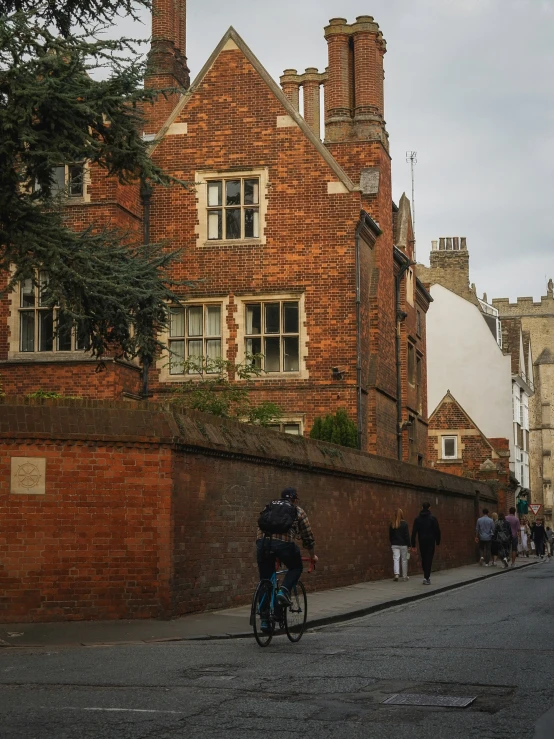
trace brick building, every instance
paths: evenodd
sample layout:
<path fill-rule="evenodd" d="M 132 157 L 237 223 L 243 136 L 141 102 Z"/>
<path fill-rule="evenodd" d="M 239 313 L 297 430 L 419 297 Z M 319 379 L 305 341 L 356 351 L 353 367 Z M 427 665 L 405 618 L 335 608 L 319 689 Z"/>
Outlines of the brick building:
<path fill-rule="evenodd" d="M 499 508 L 503 510 L 506 506 L 507 493 L 511 489 L 510 472 L 510 453 L 508 439 L 488 439 L 449 391 L 445 395 L 429 417 L 428 446 L 428 458 L 429 466 L 446 473 L 483 481 L 493 485 L 498 497 Z"/>
<path fill-rule="evenodd" d="M 554 349 L 554 285 L 551 279 L 548 284 L 546 296 L 542 296 L 540 301 L 534 301 L 532 297 L 520 297 L 515 304 L 506 299 L 495 299 L 491 302 L 497 310 L 504 327 L 520 326 L 524 340 L 528 337 L 533 353 L 528 355 L 528 366 L 527 373 L 534 383 L 534 394 L 529 400 L 529 459 L 531 502 L 544 505 L 540 515 L 544 515 L 547 523 L 552 526 L 553 499 L 552 476 L 552 456 L 554 452 Z M 525 356 L 525 342 L 523 346 Z"/>
<path fill-rule="evenodd" d="M 168 336 L 162 337 L 169 350 L 149 372 L 150 396 L 160 400 L 189 378 L 183 363 L 200 356 L 242 361 L 247 353 L 262 353 L 264 374 L 256 383 L 255 396 L 281 405 L 289 433 L 308 433 L 315 417 L 343 407 L 357 424 L 361 449 L 423 464 L 427 448 L 425 322 L 430 297 L 415 273 L 410 207 L 405 195 L 397 206 L 392 202 L 390 156 L 384 118 L 383 58 L 387 47 L 374 18 L 360 15 L 354 23 L 335 17 L 324 30 L 330 56 L 327 72 L 286 70 L 278 86 L 234 29 L 230 28 L 190 86 L 185 47 L 186 0 L 154 2 L 152 50 L 146 86 L 180 88 L 181 92 L 160 100 L 147 112 L 144 134 L 156 162 L 187 186 L 177 185 L 142 193 L 138 185 L 123 187 L 100 171 L 85 166 L 82 178 L 70 164 L 60 168 L 59 179 L 67 188 L 67 220 L 76 230 L 92 223 L 113 223 L 182 250 L 173 275 L 195 283 L 183 291 L 183 305 L 175 307 Z M 29 283 L 3 301 L 0 308 L 0 375 L 6 394 L 26 393 L 40 389 L 93 398 L 138 398 L 141 394 L 140 367 L 113 359 L 100 364 L 83 355 L 73 329 L 53 337 L 56 312 L 41 305 L 39 291 Z M 322 86 L 325 94 L 324 141 L 319 113 Z M 303 88 L 303 116 L 298 107 Z"/>

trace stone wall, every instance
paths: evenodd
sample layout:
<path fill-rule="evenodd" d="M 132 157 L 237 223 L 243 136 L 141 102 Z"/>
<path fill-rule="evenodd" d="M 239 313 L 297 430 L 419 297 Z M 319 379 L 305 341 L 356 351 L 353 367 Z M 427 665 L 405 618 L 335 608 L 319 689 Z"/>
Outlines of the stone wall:
<path fill-rule="evenodd" d="M 443 529 L 443 542 L 436 559 L 436 568 L 457 566 L 473 561 L 475 512 L 482 501 L 494 506 L 492 490 L 486 485 L 332 445 L 250 427 L 199 414 L 177 415 L 154 405 L 68 401 L 4 400 L 0 415 L 0 622 L 155 617 L 165 617 L 248 602 L 256 579 L 254 540 L 258 511 L 285 486 L 296 485 L 312 523 L 321 562 L 316 576 L 308 581 L 312 588 L 322 589 L 390 576 L 392 564 L 387 534 L 388 521 L 395 507 L 401 506 L 411 522 L 425 499 L 430 501 Z"/>

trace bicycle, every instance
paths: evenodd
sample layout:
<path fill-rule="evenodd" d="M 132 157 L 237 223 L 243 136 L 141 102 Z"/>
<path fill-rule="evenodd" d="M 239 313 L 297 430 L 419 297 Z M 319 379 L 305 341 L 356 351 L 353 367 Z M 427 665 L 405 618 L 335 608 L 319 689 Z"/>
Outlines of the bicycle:
<path fill-rule="evenodd" d="M 281 563 L 277 562 L 275 571 L 270 579 L 261 580 L 258 585 L 253 598 L 251 611 L 250 624 L 253 628 L 255 639 L 260 647 L 265 647 L 269 645 L 275 633 L 277 625 L 286 632 L 288 639 L 294 643 L 298 643 L 304 632 L 307 619 L 307 596 L 303 583 L 299 580 L 290 595 L 291 605 L 287 606 L 279 604 L 276 598 L 276 594 L 280 586 L 280 577 L 286 573 L 287 569 L 278 569 Z M 307 572 L 311 573 L 315 567 L 315 563 L 309 558 L 302 558 L 302 561 L 311 561 L 311 566 Z M 269 626 L 263 632 L 261 626 L 263 620 Z"/>

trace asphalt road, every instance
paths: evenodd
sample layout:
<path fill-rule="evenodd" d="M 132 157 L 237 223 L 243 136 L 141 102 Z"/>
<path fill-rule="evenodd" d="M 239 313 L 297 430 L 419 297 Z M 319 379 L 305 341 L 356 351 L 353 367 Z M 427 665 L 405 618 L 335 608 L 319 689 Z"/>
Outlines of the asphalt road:
<path fill-rule="evenodd" d="M 276 637 L 269 648 L 260 649 L 253 640 L 239 640 L 48 650 L 0 650 L 0 738 L 5 739 L 164 739 L 168 737 L 239 739 L 282 735 L 324 738 L 435 739 L 554 739 L 554 562 L 541 564 L 341 625 L 328 626 L 306 634 L 299 645 L 291 645 L 285 637 Z M 477 696 L 467 709 L 383 705 L 382 701 L 395 693 L 408 693 L 446 696 Z"/>

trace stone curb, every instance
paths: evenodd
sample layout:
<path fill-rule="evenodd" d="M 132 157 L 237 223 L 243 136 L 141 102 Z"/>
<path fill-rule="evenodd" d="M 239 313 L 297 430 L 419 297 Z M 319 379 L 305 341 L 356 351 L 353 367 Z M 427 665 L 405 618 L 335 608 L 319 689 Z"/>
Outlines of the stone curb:
<path fill-rule="evenodd" d="M 353 611 L 307 620 L 306 629 L 312 629 L 336 623 L 345 622 L 395 607 L 403 605 L 456 589 L 497 576 L 515 572 L 528 567 L 541 564 L 535 561 L 520 565 L 516 568 L 505 568 L 475 577 L 465 581 L 431 589 L 399 599 L 387 601 Z M 15 645 L 0 641 L 0 649 L 32 649 L 49 647 L 64 648 L 80 646 L 85 647 L 100 647 L 131 646 L 151 644 L 165 644 L 175 642 L 204 641 L 210 641 L 253 638 L 253 634 L 251 630 L 246 632 L 211 634 L 176 637 L 168 637 L 147 640 L 102 642 L 81 642 L 51 645 L 43 644 Z"/>

